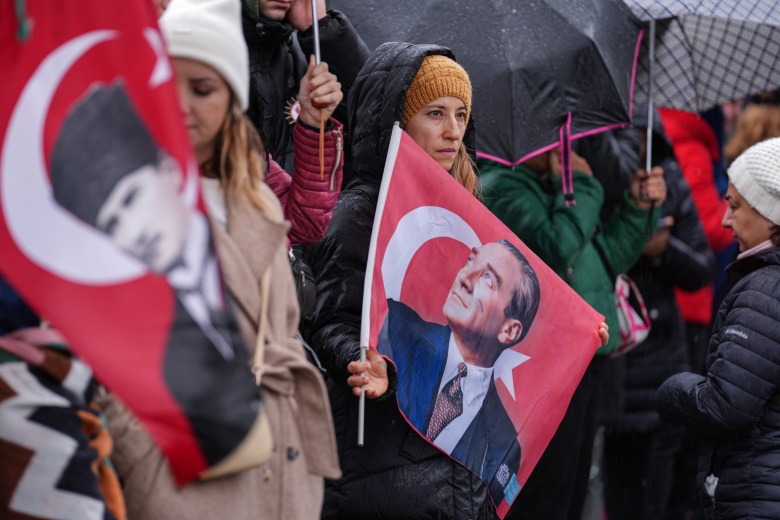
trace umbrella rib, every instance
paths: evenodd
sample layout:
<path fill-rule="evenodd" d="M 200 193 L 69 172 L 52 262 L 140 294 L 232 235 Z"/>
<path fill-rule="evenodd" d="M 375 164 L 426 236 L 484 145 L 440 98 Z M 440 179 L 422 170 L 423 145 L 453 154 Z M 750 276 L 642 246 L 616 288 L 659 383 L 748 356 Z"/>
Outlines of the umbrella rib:
<path fill-rule="evenodd" d="M 694 48 L 681 20 L 682 17 L 678 17 L 673 19 L 679 25 L 681 33 L 685 42 L 690 50 L 689 57 L 691 61 L 691 73 L 693 85 L 695 103 L 697 111 L 700 110 L 701 104 L 698 73 L 697 75 L 697 65 L 694 59 Z M 695 17 L 696 28 L 697 30 L 700 17 Z"/>

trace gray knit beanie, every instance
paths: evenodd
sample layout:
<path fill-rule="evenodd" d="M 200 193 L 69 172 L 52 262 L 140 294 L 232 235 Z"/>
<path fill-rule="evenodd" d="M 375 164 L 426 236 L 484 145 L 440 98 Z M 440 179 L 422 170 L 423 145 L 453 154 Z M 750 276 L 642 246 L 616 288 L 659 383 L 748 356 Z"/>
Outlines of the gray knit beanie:
<path fill-rule="evenodd" d="M 729 179 L 743 198 L 763 216 L 775 224 L 780 225 L 780 137 L 766 140 L 756 144 L 749 148 L 738 157 L 728 169 Z"/>

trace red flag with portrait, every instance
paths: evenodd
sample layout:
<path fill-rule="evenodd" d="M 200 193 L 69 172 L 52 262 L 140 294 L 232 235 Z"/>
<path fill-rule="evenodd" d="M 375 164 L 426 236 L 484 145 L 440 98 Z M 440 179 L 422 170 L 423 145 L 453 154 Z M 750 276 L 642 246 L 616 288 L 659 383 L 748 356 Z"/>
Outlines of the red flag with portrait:
<path fill-rule="evenodd" d="M 407 134 L 396 127 L 390 144 L 372 235 L 364 297 L 362 343 L 376 349 L 394 363 L 398 376 L 397 403 L 408 422 L 439 449 L 464 464 L 486 482 L 500 518 L 506 514 L 559 425 L 575 389 L 600 344 L 597 327 L 604 320 L 476 199 L 424 152 Z"/>
<path fill-rule="evenodd" d="M 260 396 L 248 366 L 246 351 L 228 306 L 199 192 L 199 171 L 184 128 L 171 65 L 157 23 L 152 1 L 144 0 L 109 3 L 92 0 L 63 0 L 55 3 L 1 1 L 0 6 L 0 69 L 4 71 L 0 89 L 0 273 L 41 317 L 64 335 L 73 351 L 91 366 L 96 376 L 134 412 L 168 458 L 172 472 L 179 484 L 217 470 L 261 422 Z"/>

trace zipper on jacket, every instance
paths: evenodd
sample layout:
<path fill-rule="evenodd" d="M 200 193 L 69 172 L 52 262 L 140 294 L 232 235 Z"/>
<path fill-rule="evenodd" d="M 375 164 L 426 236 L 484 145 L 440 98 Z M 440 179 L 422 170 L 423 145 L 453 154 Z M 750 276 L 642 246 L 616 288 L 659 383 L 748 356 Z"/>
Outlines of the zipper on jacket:
<path fill-rule="evenodd" d="M 343 145 L 342 140 L 342 136 L 341 129 L 334 130 L 334 134 L 336 138 L 336 158 L 333 169 L 331 173 L 330 186 L 330 191 L 333 191 L 334 187 L 334 181 L 336 172 L 341 162 Z"/>

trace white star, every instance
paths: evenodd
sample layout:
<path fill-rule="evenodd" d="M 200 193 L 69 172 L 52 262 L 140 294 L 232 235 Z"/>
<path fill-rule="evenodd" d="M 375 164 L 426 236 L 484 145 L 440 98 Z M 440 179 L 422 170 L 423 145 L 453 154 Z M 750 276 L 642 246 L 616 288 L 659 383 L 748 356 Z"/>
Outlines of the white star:
<path fill-rule="evenodd" d="M 172 76 L 172 72 L 164 43 L 160 34 L 157 30 L 150 28 L 146 28 L 143 32 L 145 38 L 155 53 L 157 59 L 156 64 L 149 80 L 149 87 L 154 88 L 168 81 Z"/>
<path fill-rule="evenodd" d="M 503 380 L 512 398 L 516 402 L 515 391 L 515 387 L 513 377 L 513 369 L 528 360 L 530 357 L 510 349 L 506 349 L 501 353 L 494 366 L 494 380 Z"/>

